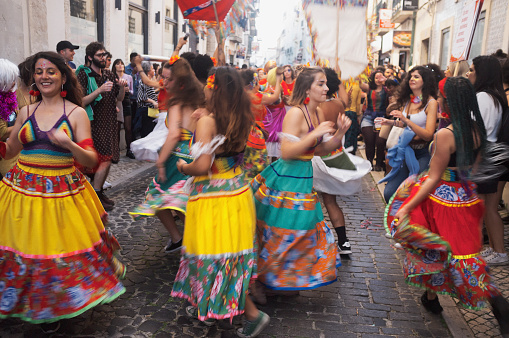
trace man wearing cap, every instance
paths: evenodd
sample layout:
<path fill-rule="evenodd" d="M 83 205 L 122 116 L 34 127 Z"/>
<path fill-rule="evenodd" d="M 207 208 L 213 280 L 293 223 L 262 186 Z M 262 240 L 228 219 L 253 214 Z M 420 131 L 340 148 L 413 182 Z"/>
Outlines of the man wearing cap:
<path fill-rule="evenodd" d="M 79 46 L 75 45 L 74 45 L 70 42 L 66 40 L 62 41 L 60 41 L 57 45 L 56 49 L 59 54 L 62 55 L 68 65 L 71 69 L 76 69 L 76 65 L 72 62 L 75 53 L 74 49 L 79 49 Z"/>

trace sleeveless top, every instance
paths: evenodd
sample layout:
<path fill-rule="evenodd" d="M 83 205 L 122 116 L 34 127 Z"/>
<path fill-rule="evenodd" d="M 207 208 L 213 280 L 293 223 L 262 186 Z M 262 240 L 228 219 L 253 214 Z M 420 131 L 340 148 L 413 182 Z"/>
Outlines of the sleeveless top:
<path fill-rule="evenodd" d="M 316 139 L 314 145 L 310 147 L 301 155 L 297 158 L 300 160 L 308 161 L 312 159 L 314 155 L 315 148 L 323 141 L 323 137 L 321 137 Z M 307 106 L 305 105 L 306 110 L 308 118 L 307 119 L 305 115 L 303 110 L 299 107 L 303 113 L 307 124 L 308 126 L 308 133 L 314 130 L 315 128 L 311 122 L 310 114 L 309 113 L 307 109 Z M 318 124 L 320 121 L 317 113 Z M 309 123 L 308 121 L 309 118 Z"/>
<path fill-rule="evenodd" d="M 23 146 L 23 148 L 18 159 L 18 163 L 32 168 L 51 169 L 61 169 L 74 167 L 74 159 L 72 153 L 68 150 L 60 147 L 52 143 L 47 135 L 49 131 L 42 131 L 39 127 L 35 116 L 35 112 L 42 102 L 40 102 L 32 114 L 28 112 L 29 116 L 20 129 L 18 133 L 18 139 Z M 71 124 L 65 111 L 65 100 L 64 102 L 64 110 L 62 115 L 50 130 L 54 129 L 63 131 L 69 136 L 71 140 L 75 140 Z"/>
<path fill-rule="evenodd" d="M 405 113 L 409 104 L 410 103 L 407 103 L 403 112 L 407 118 L 408 118 L 414 123 L 420 127 L 423 128 L 427 127 L 426 126 L 427 116 L 425 111 L 428 105 L 431 101 L 434 101 L 434 99 L 430 99 L 424 107 L 418 113 L 412 114 Z"/>

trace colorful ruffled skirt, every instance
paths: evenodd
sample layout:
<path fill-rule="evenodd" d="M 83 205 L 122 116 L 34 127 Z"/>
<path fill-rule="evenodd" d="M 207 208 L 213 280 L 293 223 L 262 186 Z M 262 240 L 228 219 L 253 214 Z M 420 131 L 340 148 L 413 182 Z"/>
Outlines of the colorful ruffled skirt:
<path fill-rule="evenodd" d="M 145 194 L 145 200 L 129 214 L 136 220 L 146 217 L 154 217 L 158 211 L 166 209 L 179 211 L 185 214 L 188 200 L 188 195 L 184 190 L 184 186 L 189 176 L 184 175 L 178 171 L 176 164 L 179 159 L 182 159 L 188 163 L 192 162 L 193 158 L 189 154 L 189 140 L 180 141 L 174 150 L 165 163 L 166 177 L 166 182 L 160 182 L 158 175 L 153 178 L 148 187 Z"/>
<path fill-rule="evenodd" d="M 254 192 L 257 218 L 257 234 L 259 255 L 258 262 L 258 280 L 270 289 L 281 290 L 299 290 L 312 289 L 332 283 L 337 280 L 336 267 L 341 265 L 333 233 L 325 221 L 317 194 L 313 189 L 313 170 L 311 161 L 292 160 L 288 161 L 280 159 L 270 165 L 252 181 L 252 187 Z"/>
<path fill-rule="evenodd" d="M 487 305 L 490 298 L 499 294 L 489 274 L 489 268 L 479 253 L 482 245 L 480 223 L 483 216 L 484 207 L 482 202 L 475 193 L 475 184 L 469 182 L 468 189 L 455 179 L 455 172 L 448 169 L 433 192 L 407 216 L 396 225 L 394 217 L 398 210 L 420 190 L 423 182 L 428 179 L 427 172 L 417 176 L 412 176 L 403 182 L 386 207 L 385 220 L 386 229 L 402 244 L 406 252 L 404 264 L 404 272 L 407 283 L 441 294 L 447 294 L 459 299 L 462 306 L 472 309 L 480 309 Z"/>
<path fill-rule="evenodd" d="M 199 320 L 210 318 L 222 319 L 229 318 L 243 313 L 250 280 L 256 277 L 256 253 L 254 249 L 255 213 L 252 193 L 245 180 L 242 170 L 238 168 L 206 176 L 195 177 L 191 189 L 187 210 L 183 243 L 183 253 L 171 296 L 187 299 L 192 305 L 197 307 Z"/>
<path fill-rule="evenodd" d="M 120 248 L 115 238 L 105 230 L 103 223 L 106 214 L 94 190 L 81 173 L 73 167 L 68 169 L 52 170 L 29 167 L 18 163 L 4 178 L 0 184 L 0 284 L 0 318 L 15 317 L 34 323 L 51 322 L 76 316 L 97 305 L 110 302 L 126 292 L 119 279 L 125 272 L 125 268 L 112 254 Z"/>
<path fill-rule="evenodd" d="M 247 182 L 251 181 L 257 175 L 264 170 L 268 163 L 268 156 L 266 146 L 265 138 L 260 126 L 253 126 L 250 132 L 244 153 L 244 162 L 243 166 Z"/>

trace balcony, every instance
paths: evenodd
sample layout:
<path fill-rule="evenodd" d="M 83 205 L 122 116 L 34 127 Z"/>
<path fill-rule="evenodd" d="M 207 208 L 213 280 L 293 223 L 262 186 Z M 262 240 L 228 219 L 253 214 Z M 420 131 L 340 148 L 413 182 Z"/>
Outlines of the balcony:
<path fill-rule="evenodd" d="M 412 0 L 393 0 L 392 15 L 392 20 L 391 18 L 392 23 L 402 23 L 413 16 L 413 10 L 408 10 L 408 9 L 416 7 L 412 5 L 416 2 Z"/>

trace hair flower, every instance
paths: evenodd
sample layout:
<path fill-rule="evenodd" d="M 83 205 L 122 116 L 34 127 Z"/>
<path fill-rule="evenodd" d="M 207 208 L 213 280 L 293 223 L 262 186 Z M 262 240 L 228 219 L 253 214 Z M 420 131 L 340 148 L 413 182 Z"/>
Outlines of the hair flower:
<path fill-rule="evenodd" d="M 206 87 L 210 89 L 214 89 L 215 74 L 212 75 L 207 78 L 207 82 Z"/>
<path fill-rule="evenodd" d="M 217 59 L 215 57 L 211 57 L 211 59 L 213 62 L 214 67 L 218 66 L 217 65 Z"/>
<path fill-rule="evenodd" d="M 171 57 L 169 61 L 169 64 L 172 65 L 178 60 L 180 59 L 179 55 L 175 55 Z"/>

